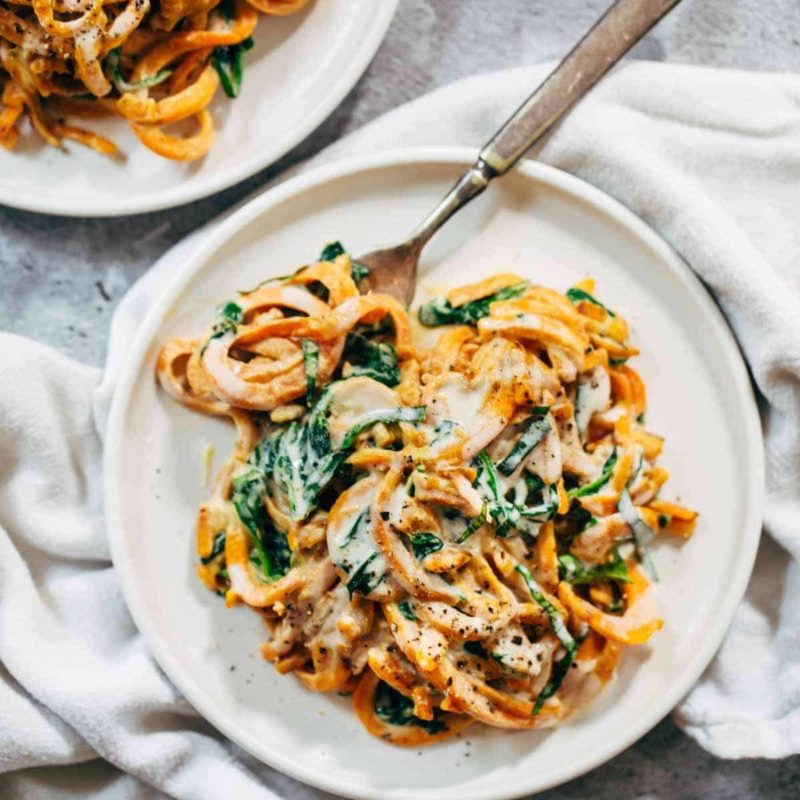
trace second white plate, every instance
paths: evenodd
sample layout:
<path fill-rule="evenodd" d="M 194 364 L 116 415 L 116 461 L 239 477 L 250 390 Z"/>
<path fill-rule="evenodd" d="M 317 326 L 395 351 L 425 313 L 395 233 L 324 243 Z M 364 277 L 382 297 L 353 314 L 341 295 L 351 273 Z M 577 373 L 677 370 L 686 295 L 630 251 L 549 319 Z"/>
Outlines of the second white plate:
<path fill-rule="evenodd" d="M 255 48 L 246 54 L 241 96 L 232 101 L 219 89 L 211 107 L 217 135 L 209 155 L 194 163 L 171 162 L 144 148 L 121 118 L 88 121 L 83 124 L 113 139 L 125 156 L 124 160 L 111 160 L 75 143 L 67 143 L 66 153 L 48 146 L 25 126 L 15 151 L 0 150 L 0 204 L 38 212 L 72 216 L 106 217 L 151 211 L 180 205 L 209 195 L 242 181 L 277 160 L 314 130 L 335 109 L 359 79 L 378 48 L 394 15 L 398 0 L 316 0 L 300 12 L 286 17 L 260 16 L 254 36 Z"/>
<path fill-rule="evenodd" d="M 342 795 L 390 800 L 486 800 L 515 797 L 545 789 L 595 767 L 635 741 L 670 711 L 698 678 L 720 644 L 749 576 L 760 531 L 763 477 L 760 427 L 746 369 L 724 320 L 696 277 L 672 250 L 639 219 L 603 193 L 564 173 L 529 161 L 498 182 L 447 225 L 424 253 L 422 286 L 457 285 L 478 269 L 485 273 L 509 270 L 562 290 L 589 273 L 598 280 L 597 294 L 630 321 L 633 341 L 643 352 L 636 362 L 648 388 L 648 427 L 667 438 L 661 463 L 672 475 L 666 495 L 701 510 L 698 531 L 688 542 L 660 541 L 655 551 L 664 626 L 648 647 L 627 649 L 616 680 L 586 714 L 552 732 L 518 733 L 470 729 L 460 739 L 422 751 L 397 749 L 366 734 L 345 698 L 313 694 L 260 659 L 257 646 L 266 633 L 258 617 L 246 608 L 229 609 L 196 580 L 193 529 L 196 508 L 209 492 L 202 482 L 204 449 L 212 443 L 220 454 L 229 452 L 234 434 L 227 424 L 182 409 L 156 389 L 154 362 L 161 343 L 176 335 L 200 335 L 216 303 L 268 276 L 283 274 L 313 258 L 323 244 L 339 237 L 354 254 L 402 235 L 425 215 L 475 154 L 465 150 L 414 150 L 338 164 L 286 182 L 230 217 L 177 276 L 145 323 L 121 376 L 112 410 L 106 444 L 106 502 L 113 557 L 131 612 L 164 670 L 199 711 L 230 738 L 267 763 L 303 781 Z"/>

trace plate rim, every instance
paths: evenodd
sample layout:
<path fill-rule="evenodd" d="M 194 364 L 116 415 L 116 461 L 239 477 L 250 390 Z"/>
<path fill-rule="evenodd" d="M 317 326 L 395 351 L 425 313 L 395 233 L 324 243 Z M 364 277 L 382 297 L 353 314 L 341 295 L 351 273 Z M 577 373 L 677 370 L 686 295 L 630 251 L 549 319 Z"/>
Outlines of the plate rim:
<path fill-rule="evenodd" d="M 110 219 L 122 216 L 131 216 L 177 208 L 214 195 L 244 181 L 275 163 L 308 137 L 338 108 L 366 71 L 384 40 L 389 27 L 395 16 L 400 0 L 370 0 L 369 7 L 374 17 L 367 34 L 356 42 L 355 57 L 348 59 L 332 88 L 325 94 L 325 98 L 295 124 L 293 133 L 278 148 L 261 150 L 253 147 L 251 156 L 232 169 L 219 170 L 214 177 L 185 190 L 186 184 L 183 180 L 164 190 L 109 208 L 106 200 L 94 202 L 90 193 L 66 205 L 57 201 L 50 201 L 48 192 L 20 191 L 0 186 L 0 205 L 28 212 L 72 218 Z"/>
<path fill-rule="evenodd" d="M 256 739 L 239 730 L 218 713 L 189 674 L 173 658 L 166 644 L 159 639 L 140 601 L 133 571 L 126 561 L 115 472 L 123 426 L 138 375 L 159 325 L 187 283 L 233 236 L 277 204 L 335 180 L 371 170 L 418 164 L 470 165 L 478 150 L 460 146 L 387 149 L 375 154 L 340 160 L 298 175 L 255 197 L 216 228 L 168 283 L 139 326 L 126 362 L 120 366 L 109 414 L 104 447 L 105 458 L 103 477 L 106 501 L 105 510 L 111 554 L 125 601 L 134 621 L 159 666 L 205 720 L 260 761 L 309 786 L 355 799 L 418 798 L 421 790 L 383 790 L 377 787 L 353 787 L 337 778 L 316 773 L 276 751 L 264 752 Z M 743 523 L 743 544 L 726 590 L 701 647 L 697 649 L 684 676 L 634 725 L 575 765 L 569 765 L 543 783 L 496 789 L 488 793 L 459 787 L 460 800 L 507 800 L 558 786 L 595 769 L 631 746 L 667 716 L 696 683 L 722 644 L 749 581 L 760 540 L 765 496 L 763 439 L 760 418 L 748 370 L 736 338 L 709 291 L 674 248 L 630 209 L 597 187 L 569 173 L 528 158 L 515 168 L 531 180 L 552 186 L 608 215 L 664 260 L 674 275 L 705 309 L 707 320 L 723 349 L 746 425 L 738 432 L 744 436 L 746 449 L 751 452 L 746 513 Z"/>

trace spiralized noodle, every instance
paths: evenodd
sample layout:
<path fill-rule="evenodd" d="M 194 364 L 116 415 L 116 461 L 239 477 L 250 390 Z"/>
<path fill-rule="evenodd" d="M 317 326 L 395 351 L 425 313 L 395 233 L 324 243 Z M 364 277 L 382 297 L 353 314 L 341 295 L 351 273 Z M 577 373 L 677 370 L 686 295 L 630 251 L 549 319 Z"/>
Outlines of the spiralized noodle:
<path fill-rule="evenodd" d="M 173 160 L 201 159 L 213 145 L 214 127 L 208 107 L 221 82 L 226 93 L 235 98 L 241 85 L 242 53 L 249 48 L 259 13 L 282 16 L 297 12 L 311 0 L 143 0 L 0 0 L 0 145 L 12 150 L 19 138 L 19 124 L 25 117 L 48 144 L 58 148 L 67 137 L 112 157 L 120 154 L 114 143 L 96 133 L 65 123 L 65 116 L 96 117 L 114 113 L 127 120 L 138 139 L 153 152 Z M 166 126 L 186 122 L 196 125 L 193 133 L 168 131 Z"/>
<path fill-rule="evenodd" d="M 268 632 L 261 653 L 280 673 L 293 673 L 310 690 L 352 693 L 356 714 L 370 733 L 396 745 L 417 747 L 452 737 L 474 722 L 507 729 L 543 728 L 558 724 L 593 698 L 612 677 L 623 647 L 643 644 L 662 627 L 652 585 L 656 573 L 648 548 L 654 535 L 690 536 L 698 514 L 657 497 L 668 476 L 656 463 L 664 441 L 645 427 L 645 384 L 627 361 L 635 355 L 624 319 L 597 301 L 590 279 L 565 294 L 507 274 L 456 289 L 418 309 L 422 324 L 445 326 L 431 349 L 415 348 L 408 313 L 389 295 L 358 293 L 365 270 L 336 243 L 325 248 L 321 259 L 287 278 L 272 280 L 221 305 L 205 335 L 165 343 L 158 360 L 157 377 L 166 393 L 194 411 L 233 419 L 237 433 L 234 451 L 220 471 L 211 497 L 200 507 L 196 528 L 199 578 L 230 606 L 245 602 L 263 617 Z"/>

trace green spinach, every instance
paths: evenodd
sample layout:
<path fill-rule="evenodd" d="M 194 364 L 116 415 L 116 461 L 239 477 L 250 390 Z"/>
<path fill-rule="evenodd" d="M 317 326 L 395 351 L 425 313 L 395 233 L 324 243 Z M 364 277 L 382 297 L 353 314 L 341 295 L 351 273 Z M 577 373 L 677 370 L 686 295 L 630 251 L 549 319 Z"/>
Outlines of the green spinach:
<path fill-rule="evenodd" d="M 478 530 L 487 521 L 489 510 L 489 506 L 488 502 L 484 501 L 480 512 L 476 517 L 472 518 L 466 527 L 453 539 L 454 543 L 461 543 L 465 541 Z"/>
<path fill-rule="evenodd" d="M 392 388 L 400 382 L 400 376 L 397 353 L 395 348 L 391 343 L 375 342 L 360 333 L 354 332 L 347 335 L 343 357 L 351 366 L 349 376 L 367 376 Z"/>
<path fill-rule="evenodd" d="M 326 245 L 320 253 L 320 261 L 334 261 L 338 256 L 348 253 L 340 241 L 333 241 Z M 370 268 L 366 265 L 358 261 L 351 258 L 351 277 L 358 287 L 361 281 L 368 277 L 371 272 Z"/>
<path fill-rule="evenodd" d="M 437 709 L 433 720 L 423 720 L 413 715 L 413 701 L 406 697 L 384 682 L 380 681 L 376 690 L 374 698 L 374 707 L 376 715 L 381 719 L 391 725 L 402 726 L 414 724 L 423 729 L 431 735 L 447 730 L 447 725 L 440 719 L 436 719 L 442 714 Z"/>
<path fill-rule="evenodd" d="M 529 284 L 526 280 L 503 288 L 491 295 L 459 306 L 453 307 L 449 301 L 442 297 L 436 298 L 421 306 L 418 311 L 419 320 L 424 325 L 431 327 L 448 324 L 474 324 L 480 319 L 488 316 L 491 303 L 520 296 L 528 289 Z"/>
<path fill-rule="evenodd" d="M 140 89 L 149 88 L 159 85 L 172 75 L 172 70 L 168 69 L 161 70 L 152 75 L 134 82 L 128 82 L 123 78 L 120 66 L 120 49 L 116 48 L 108 53 L 104 63 L 110 73 L 111 80 L 120 93 L 136 91 Z"/>
<path fill-rule="evenodd" d="M 292 422 L 278 440 L 273 477 L 288 498 L 291 519 L 302 520 L 309 516 L 316 506 L 317 497 L 332 479 L 348 455 L 346 451 L 334 451 L 331 447 L 327 424 L 323 415 L 318 412 L 319 404 L 306 422 Z"/>
<path fill-rule="evenodd" d="M 316 387 L 318 375 L 320 349 L 318 344 L 312 340 L 303 337 L 300 341 L 306 379 L 306 402 L 310 406 L 316 393 Z"/>
<path fill-rule="evenodd" d="M 427 556 L 442 549 L 443 543 L 441 539 L 432 533 L 428 532 L 412 533 L 410 537 L 412 551 L 415 557 L 421 561 Z"/>
<path fill-rule="evenodd" d="M 597 524 L 597 519 L 592 516 L 592 514 L 582 507 L 579 502 L 573 500 L 568 511 L 563 518 L 571 525 L 574 530 L 574 536 L 576 536 L 587 528 Z"/>
<path fill-rule="evenodd" d="M 540 712 L 545 700 L 554 695 L 559 689 L 578 650 L 579 642 L 570 633 L 559 612 L 547 599 L 529 571 L 522 565 L 518 565 L 514 568 L 523 578 L 535 602 L 540 605 L 547 615 L 552 629 L 565 651 L 564 657 L 554 664 L 550 678 L 548 682 L 538 696 L 532 714 L 536 715 Z"/>
<path fill-rule="evenodd" d="M 504 666 L 503 654 L 494 652 L 487 651 L 479 641 L 465 641 L 462 646 L 465 651 L 477 657 L 487 659 L 491 659 Z"/>
<path fill-rule="evenodd" d="M 351 260 L 351 277 L 358 287 L 371 273 L 371 268 L 365 264 L 356 260 Z"/>
<path fill-rule="evenodd" d="M 286 574 L 290 568 L 291 552 L 285 534 L 278 532 L 274 528 L 265 509 L 266 488 L 262 474 L 253 468 L 233 479 L 232 484 L 232 500 L 241 521 L 249 530 L 256 548 L 259 564 L 265 579 L 273 580 Z"/>
<path fill-rule="evenodd" d="M 490 656 L 480 642 L 476 641 L 465 641 L 462 646 L 464 651 L 474 656 L 481 658 L 486 658 Z"/>
<path fill-rule="evenodd" d="M 348 450 L 353 447 L 358 436 L 366 430 L 378 423 L 389 424 L 400 422 L 416 423 L 422 421 L 426 415 L 426 406 L 417 406 L 415 407 L 401 407 L 387 411 L 376 411 L 365 414 L 361 421 L 352 426 L 346 435 L 342 443 L 342 450 Z"/>
<path fill-rule="evenodd" d="M 229 333 L 234 334 L 238 331 L 238 325 L 244 321 L 244 313 L 242 308 L 236 303 L 232 301 L 221 304 L 215 309 L 214 320 L 211 335 L 201 350 L 201 358 L 204 353 L 210 341 L 221 337 Z"/>
<path fill-rule="evenodd" d="M 366 533 L 371 523 L 369 506 L 359 514 L 355 521 L 344 539 L 343 544 L 347 545 L 361 539 Z M 345 562 L 340 564 L 348 574 L 353 565 Z"/>
<path fill-rule="evenodd" d="M 243 53 L 253 48 L 254 44 L 252 37 L 248 37 L 236 45 L 220 46 L 216 47 L 212 54 L 212 63 L 217 72 L 225 94 L 230 98 L 237 98 L 241 91 L 243 75 Z"/>
<path fill-rule="evenodd" d="M 525 482 L 527 494 L 526 495 L 526 504 L 531 502 L 537 495 L 541 493 L 545 486 L 543 479 L 538 475 L 532 474 L 527 471 L 523 473 L 523 478 Z"/>
<path fill-rule="evenodd" d="M 348 581 L 347 587 L 350 598 L 357 592 L 366 597 L 380 583 L 383 578 L 384 573 L 376 572 L 370 569 L 371 566 L 379 556 L 378 552 L 374 552 L 369 555 L 355 571 Z"/>
<path fill-rule="evenodd" d="M 563 682 L 574 660 L 574 655 L 567 651 L 564 656 L 558 661 L 554 662 L 549 680 L 538 695 L 532 712 L 535 717 L 540 713 L 545 701 L 557 693 Z"/>
<path fill-rule="evenodd" d="M 613 552 L 613 558 L 611 562 L 593 566 L 586 565 L 572 554 L 564 554 L 558 557 L 560 578 L 572 584 L 577 585 L 609 580 L 617 581 L 625 583 L 630 582 L 630 578 L 626 564 L 615 548 Z"/>
<path fill-rule="evenodd" d="M 514 529 L 534 537 L 538 534 L 539 523 L 552 518 L 557 511 L 558 505 L 557 489 L 553 486 L 549 487 L 550 500 L 535 506 L 520 506 L 508 500 L 501 494 L 499 478 L 494 465 L 486 450 L 478 454 L 478 475 L 476 484 L 479 492 L 488 503 L 488 509 L 496 534 L 501 537 L 507 537 Z"/>
<path fill-rule="evenodd" d="M 577 649 L 576 642 L 568 630 L 562 616 L 552 603 L 545 597 L 541 589 L 529 571 L 525 566 L 519 564 L 514 568 L 523 578 L 532 597 L 545 612 L 549 620 L 554 633 L 566 651 L 574 656 Z"/>
<path fill-rule="evenodd" d="M 325 246 L 320 253 L 319 260 L 322 261 L 333 261 L 340 256 L 346 254 L 346 251 L 343 245 L 338 241 L 332 241 Z"/>
<path fill-rule="evenodd" d="M 576 305 L 582 301 L 585 301 L 602 308 L 613 318 L 617 315 L 611 310 L 589 293 L 576 287 L 573 287 L 567 290 L 566 295 L 569 300 Z"/>
<path fill-rule="evenodd" d="M 265 479 L 274 479 L 287 498 L 292 519 L 303 520 L 316 508 L 317 498 L 334 477 L 349 455 L 359 435 L 377 423 L 418 422 L 425 418 L 426 407 L 404 407 L 367 414 L 347 432 L 339 449 L 332 448 L 326 415 L 332 399 L 329 386 L 320 396 L 308 416 L 303 421 L 295 421 L 282 431 L 270 434 L 261 441 L 250 458 L 250 463 L 258 468 Z"/>
<path fill-rule="evenodd" d="M 226 535 L 224 531 L 215 534 L 211 551 L 208 556 L 201 557 L 200 560 L 203 565 L 207 565 L 214 561 L 216 558 L 224 552 L 226 539 Z"/>
<path fill-rule="evenodd" d="M 541 442 L 544 437 L 552 429 L 548 418 L 533 418 L 516 442 L 512 450 L 506 458 L 498 464 L 497 471 L 506 476 L 510 476 L 519 466 L 522 462 Z"/>
<path fill-rule="evenodd" d="M 569 490 L 567 495 L 571 498 L 575 498 L 589 495 L 597 493 L 610 479 L 615 465 L 618 459 L 616 448 L 606 461 L 604 465 L 600 476 L 596 479 L 588 484 Z"/>
<path fill-rule="evenodd" d="M 351 597 L 356 592 L 367 595 L 382 581 L 385 574 L 385 564 L 372 543 L 370 509 L 368 505 L 354 520 L 341 545 L 337 550 L 336 566 L 342 569 L 349 576 L 347 587 Z M 365 554 L 365 543 L 370 543 L 366 550 Z"/>
<path fill-rule="evenodd" d="M 417 619 L 412 608 L 411 609 L 410 601 L 407 599 L 397 604 L 398 609 L 405 618 L 410 621 L 416 621 Z"/>

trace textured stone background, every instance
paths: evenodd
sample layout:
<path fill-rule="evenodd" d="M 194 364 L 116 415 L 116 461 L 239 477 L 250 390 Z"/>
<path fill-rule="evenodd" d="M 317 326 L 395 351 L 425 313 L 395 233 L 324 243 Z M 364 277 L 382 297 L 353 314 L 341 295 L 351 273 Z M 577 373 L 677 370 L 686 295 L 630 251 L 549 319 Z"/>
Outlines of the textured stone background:
<path fill-rule="evenodd" d="M 108 221 L 45 217 L 0 207 L 0 329 L 31 335 L 84 362 L 100 365 L 104 358 L 109 320 L 117 301 L 158 256 L 192 230 L 290 166 L 391 108 L 430 90 L 471 74 L 554 59 L 563 54 L 608 4 L 608 0 L 403 0 L 380 52 L 359 83 L 332 117 L 279 163 L 246 182 L 212 198 L 176 210 Z M 758 760 L 727 762 L 710 757 L 666 720 L 629 750 L 595 772 L 540 797 L 547 798 L 705 798 L 788 798 L 800 796 L 800 757 L 777 762 Z M 800 0 L 684 0 L 683 4 L 636 49 L 634 57 L 748 69 L 800 70 Z M 525 25 L 518 24 L 522 9 L 527 16 Z M 492 36 L 486 36 L 488 13 Z"/>

